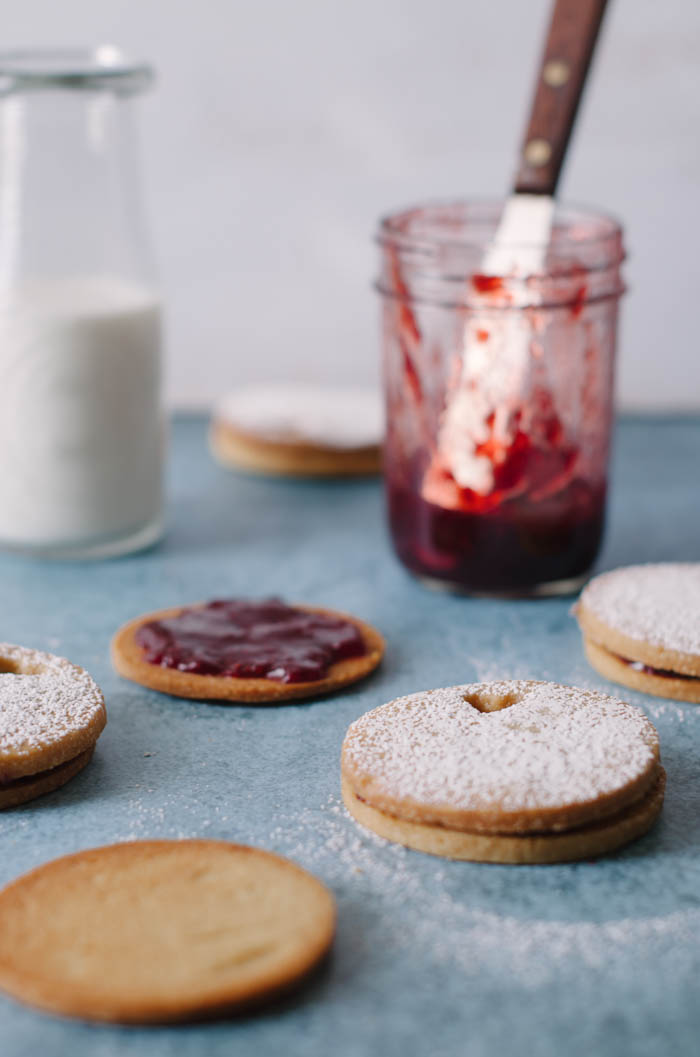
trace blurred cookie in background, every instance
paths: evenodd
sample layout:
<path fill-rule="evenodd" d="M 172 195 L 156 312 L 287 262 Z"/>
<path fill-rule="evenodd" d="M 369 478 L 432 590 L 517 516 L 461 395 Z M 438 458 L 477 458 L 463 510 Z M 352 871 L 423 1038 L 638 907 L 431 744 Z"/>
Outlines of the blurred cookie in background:
<path fill-rule="evenodd" d="M 307 477 L 376 475 L 381 469 L 381 447 L 384 429 L 381 399 L 378 391 L 366 388 L 289 384 L 247 386 L 226 395 L 215 407 L 210 430 L 210 446 L 216 460 L 227 467 L 271 475 Z"/>

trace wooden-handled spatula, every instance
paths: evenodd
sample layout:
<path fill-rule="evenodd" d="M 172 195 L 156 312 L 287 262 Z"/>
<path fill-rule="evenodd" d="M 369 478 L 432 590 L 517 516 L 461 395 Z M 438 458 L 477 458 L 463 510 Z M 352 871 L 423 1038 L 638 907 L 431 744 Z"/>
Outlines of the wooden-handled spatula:
<path fill-rule="evenodd" d="M 481 272 L 486 275 L 526 275 L 542 271 L 550 236 L 554 205 L 554 196 L 598 35 L 607 0 L 556 0 L 536 83 L 536 89 L 522 146 L 512 194 L 508 199 L 492 245 L 484 259 Z"/>
<path fill-rule="evenodd" d="M 493 239 L 481 262 L 478 276 L 520 279 L 545 272 L 554 212 L 554 196 L 607 0 L 555 0 L 552 16 L 513 189 L 507 201 Z M 473 308 L 465 327 L 461 366 L 447 395 L 436 453 L 423 485 L 424 497 L 434 502 L 443 502 L 434 490 L 435 468 L 448 471 L 459 487 L 486 496 L 494 486 L 493 464 L 485 449 L 496 446 L 506 453 L 513 439 L 511 424 L 519 419 L 519 404 L 526 400 L 532 333 L 529 319 L 517 308 L 532 303 L 533 292 L 516 283 L 515 290 L 506 290 L 504 283 L 474 282 L 471 300 Z"/>

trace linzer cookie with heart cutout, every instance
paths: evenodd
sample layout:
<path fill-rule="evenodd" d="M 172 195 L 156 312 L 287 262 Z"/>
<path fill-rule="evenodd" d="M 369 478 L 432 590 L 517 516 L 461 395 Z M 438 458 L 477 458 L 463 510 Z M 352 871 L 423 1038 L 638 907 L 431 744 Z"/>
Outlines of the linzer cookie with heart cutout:
<path fill-rule="evenodd" d="M 658 815 L 664 798 L 665 772 L 659 763 L 658 733 L 640 709 L 607 695 L 546 682 L 512 681 L 448 687 L 402 697 L 363 715 L 349 727 L 342 749 L 342 790 L 346 807 L 359 822 L 386 838 L 416 849 L 451 858 L 508 863 L 544 863 L 588 858 L 612 851 L 647 832 Z"/>
<path fill-rule="evenodd" d="M 625 567 L 602 574 L 591 581 L 583 591 L 575 611 L 583 636 L 584 650 L 591 665 L 609 680 L 657 696 L 700 703 L 700 563 L 657 563 Z"/>
<path fill-rule="evenodd" d="M 0 646 L 0 808 L 13 807 L 58 788 L 67 782 L 90 761 L 97 740 L 106 723 L 105 705 L 101 691 L 88 673 L 63 657 L 2 642 Z"/>

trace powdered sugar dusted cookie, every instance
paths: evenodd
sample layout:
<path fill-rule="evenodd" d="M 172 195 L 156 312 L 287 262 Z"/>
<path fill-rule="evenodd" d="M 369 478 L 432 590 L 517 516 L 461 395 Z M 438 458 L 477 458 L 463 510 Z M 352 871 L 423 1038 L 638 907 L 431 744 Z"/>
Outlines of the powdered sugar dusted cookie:
<path fill-rule="evenodd" d="M 133 842 L 85 851 L 49 862 L 11 883 L 0 894 L 0 986 L 12 996 L 43 1009 L 84 1019 L 136 1023 L 180 1021 L 228 1013 L 276 996 L 299 984 L 327 953 L 334 935 L 335 913 L 333 897 L 317 879 L 289 861 L 262 850 L 218 841 L 187 840 Z"/>
<path fill-rule="evenodd" d="M 361 716 L 348 730 L 342 750 L 343 795 L 347 808 L 362 822 L 386 836 L 390 827 L 405 844 L 442 854 L 493 861 L 556 861 L 608 851 L 647 830 L 660 808 L 664 790 L 656 729 L 639 709 L 606 695 L 550 683 L 514 681 L 457 686 L 403 697 Z M 434 829 L 460 835 L 434 842 Z"/>
<path fill-rule="evenodd" d="M 0 784 L 5 786 L 27 776 L 51 771 L 91 750 L 105 725 L 106 715 L 103 696 L 97 685 L 87 672 L 65 659 L 48 653 L 8 644 L 0 644 Z"/>
<path fill-rule="evenodd" d="M 76 757 L 51 769 L 26 776 L 4 784 L 0 784 L 0 810 L 15 807 L 44 795 L 57 789 L 66 784 L 88 764 L 93 755 L 94 747 L 91 747 Z"/>
<path fill-rule="evenodd" d="M 383 416 L 379 394 L 375 390 L 288 384 L 244 387 L 225 396 L 215 408 L 210 434 L 211 447 L 216 458 L 225 465 L 273 474 L 306 476 L 347 475 L 378 473 L 380 468 L 380 448 L 383 436 Z"/>
<path fill-rule="evenodd" d="M 660 563 L 625 567 L 601 575 L 592 580 L 583 591 L 576 609 L 576 615 L 584 637 L 584 648 L 590 663 L 607 678 L 633 688 L 659 696 L 700 702 L 700 563 Z"/>
<path fill-rule="evenodd" d="M 662 809 L 666 780 L 664 769 L 660 767 L 657 780 L 649 793 L 639 801 L 617 813 L 590 825 L 556 832 L 514 835 L 462 831 L 435 824 L 415 823 L 378 811 L 355 795 L 344 780 L 342 787 L 343 799 L 348 810 L 356 820 L 385 839 L 431 854 L 453 859 L 508 864 L 545 864 L 595 858 L 618 849 L 647 833 Z"/>

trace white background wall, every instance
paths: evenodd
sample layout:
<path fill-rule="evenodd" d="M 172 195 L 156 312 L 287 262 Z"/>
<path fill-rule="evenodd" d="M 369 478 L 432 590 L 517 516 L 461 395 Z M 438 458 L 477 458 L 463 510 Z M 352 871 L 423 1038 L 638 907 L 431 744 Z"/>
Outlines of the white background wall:
<path fill-rule="evenodd" d="M 240 380 L 281 377 L 371 380 L 377 375 L 376 304 L 370 286 L 376 262 L 371 237 L 377 215 L 398 206 L 436 197 L 499 193 L 507 187 L 549 7 L 546 0 L 63 0 L 0 0 L 3 47 L 111 42 L 154 62 L 161 78 L 156 92 L 143 106 L 143 147 L 151 213 L 168 313 L 169 395 L 179 405 L 201 404 Z M 569 199 L 598 205 L 621 216 L 628 230 L 630 291 L 624 307 L 618 393 L 625 408 L 700 408 L 700 223 L 700 3 L 696 0 L 612 0 L 605 34 L 564 179 L 563 193 Z"/>

